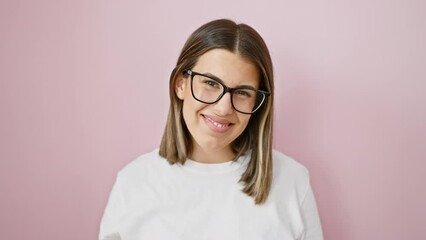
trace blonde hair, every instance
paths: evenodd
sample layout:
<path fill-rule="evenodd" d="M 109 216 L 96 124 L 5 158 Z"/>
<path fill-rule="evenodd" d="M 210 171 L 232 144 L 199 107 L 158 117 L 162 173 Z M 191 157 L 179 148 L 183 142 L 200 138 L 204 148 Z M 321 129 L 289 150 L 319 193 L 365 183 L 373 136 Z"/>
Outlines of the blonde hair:
<path fill-rule="evenodd" d="M 240 180 L 244 185 L 243 192 L 254 198 L 255 204 L 262 204 L 266 201 L 269 194 L 272 180 L 272 152 L 273 106 L 274 87 L 273 80 L 273 68 L 271 58 L 267 47 L 261 36 L 252 28 L 245 24 L 238 24 L 228 19 L 218 19 L 205 24 L 192 33 L 186 42 L 178 59 L 176 66 L 171 73 L 169 86 L 170 106 L 168 117 L 160 148 L 159 154 L 171 164 L 179 163 L 184 164 L 187 158 L 191 153 L 193 147 L 190 134 L 183 119 L 182 112 L 183 101 L 178 98 L 175 91 L 176 80 L 184 71 L 194 67 L 199 57 L 208 51 L 214 49 L 224 49 L 237 53 L 257 66 L 260 73 L 260 89 L 270 92 L 270 96 L 259 110 L 252 115 L 244 132 L 231 144 L 237 159 L 251 149 L 251 158 Z"/>

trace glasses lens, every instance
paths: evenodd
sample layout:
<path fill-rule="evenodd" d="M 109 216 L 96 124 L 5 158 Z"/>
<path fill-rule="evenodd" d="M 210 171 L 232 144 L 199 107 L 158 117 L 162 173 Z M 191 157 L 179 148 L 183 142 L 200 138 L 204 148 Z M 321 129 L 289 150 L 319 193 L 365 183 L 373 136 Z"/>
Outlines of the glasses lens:
<path fill-rule="evenodd" d="M 251 113 L 257 110 L 263 102 L 265 97 L 264 94 L 253 89 L 235 89 L 233 93 L 233 97 L 232 101 L 235 108 L 237 110 L 244 113 Z"/>
<path fill-rule="evenodd" d="M 207 77 L 198 75 L 194 75 L 193 77 L 192 84 L 193 93 L 195 98 L 200 101 L 207 103 L 212 103 L 216 101 L 220 96 L 223 92 L 224 89 L 222 85 L 218 82 L 217 81 Z"/>

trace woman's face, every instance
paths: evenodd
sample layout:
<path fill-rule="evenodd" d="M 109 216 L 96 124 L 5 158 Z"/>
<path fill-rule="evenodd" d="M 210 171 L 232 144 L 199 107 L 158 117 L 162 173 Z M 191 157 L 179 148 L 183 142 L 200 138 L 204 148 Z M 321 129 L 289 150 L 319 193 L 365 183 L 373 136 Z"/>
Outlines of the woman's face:
<path fill-rule="evenodd" d="M 211 104 L 207 104 L 200 102 L 193 98 L 191 91 L 191 77 L 180 76 L 176 83 L 176 91 L 177 95 L 183 102 L 183 118 L 192 137 L 193 145 L 194 149 L 191 157 L 198 161 L 194 155 L 213 153 L 218 156 L 225 156 L 229 158 L 221 161 L 231 160 L 233 156 L 231 145 L 234 140 L 244 131 L 250 119 L 251 115 L 237 112 L 232 106 L 230 93 L 226 93 L 217 103 Z M 225 85 L 232 88 L 244 85 L 251 86 L 258 90 L 259 85 L 259 73 L 256 66 L 238 54 L 222 49 L 214 49 L 205 53 L 199 58 L 197 63 L 191 70 L 195 72 L 208 75 L 212 75 L 222 80 Z"/>

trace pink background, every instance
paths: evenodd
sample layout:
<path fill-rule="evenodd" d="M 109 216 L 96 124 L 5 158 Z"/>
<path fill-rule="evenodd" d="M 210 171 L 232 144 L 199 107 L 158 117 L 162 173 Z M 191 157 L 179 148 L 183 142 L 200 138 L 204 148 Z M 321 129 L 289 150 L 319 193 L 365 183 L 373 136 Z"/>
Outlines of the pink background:
<path fill-rule="evenodd" d="M 226 17 L 252 25 L 261 33 L 269 45 L 275 66 L 276 85 L 275 148 L 296 158 L 310 169 L 325 234 L 327 240 L 412 239 L 425 239 L 426 203 L 426 106 L 426 2 L 419 0 L 371 0 L 237 1 L 222 0 L 210 1 L 111 1 L 1 0 L 0 5 L 0 120 L 0 239 L 35 239 L 54 240 L 97 239 L 99 222 L 117 170 L 137 156 L 158 146 L 162 134 L 168 107 L 168 78 L 183 44 L 190 33 L 203 23 L 216 18 Z"/>

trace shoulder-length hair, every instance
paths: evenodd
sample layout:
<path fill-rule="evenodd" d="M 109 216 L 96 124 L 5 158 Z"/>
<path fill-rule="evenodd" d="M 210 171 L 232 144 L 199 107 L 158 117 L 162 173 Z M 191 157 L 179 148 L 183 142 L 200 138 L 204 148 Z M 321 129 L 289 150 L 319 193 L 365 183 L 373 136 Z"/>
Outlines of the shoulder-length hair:
<path fill-rule="evenodd" d="M 263 204 L 269 195 L 272 179 L 272 152 L 273 106 L 274 89 L 272 61 L 267 47 L 261 36 L 251 27 L 245 24 L 238 24 L 228 19 L 219 19 L 207 23 L 203 25 L 190 35 L 181 52 L 176 65 L 171 74 L 169 87 L 170 95 L 170 107 L 167 121 L 159 152 L 160 156 L 166 158 L 170 164 L 180 163 L 184 164 L 187 158 L 191 153 L 193 147 L 190 134 L 183 119 L 182 112 L 183 101 L 178 98 L 175 91 L 176 80 L 182 76 L 183 71 L 194 68 L 200 56 L 212 49 L 224 49 L 238 54 L 251 62 L 258 68 L 260 75 L 260 89 L 265 90 L 271 93 L 262 107 L 252 115 L 246 128 L 243 132 L 232 144 L 232 149 L 236 155 L 235 159 L 251 150 L 251 158 L 240 180 L 244 185 L 243 192 L 254 198 L 256 204 Z"/>

